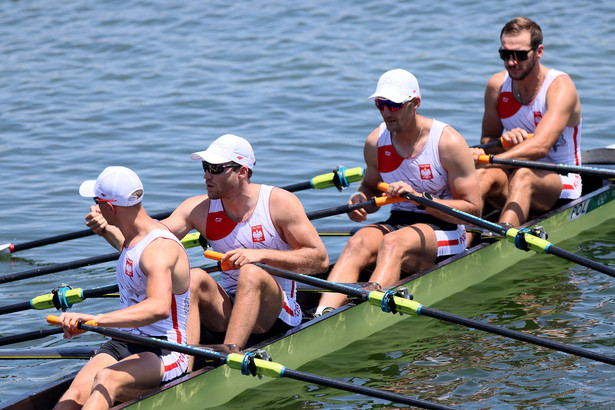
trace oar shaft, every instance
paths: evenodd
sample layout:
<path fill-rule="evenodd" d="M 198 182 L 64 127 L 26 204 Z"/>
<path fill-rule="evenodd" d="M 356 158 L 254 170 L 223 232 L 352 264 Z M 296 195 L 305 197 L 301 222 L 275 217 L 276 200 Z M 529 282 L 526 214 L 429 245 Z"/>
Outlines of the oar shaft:
<path fill-rule="evenodd" d="M 515 167 L 523 167 L 527 168 L 552 171 L 561 174 L 574 173 L 585 176 L 591 176 L 605 178 L 615 178 L 615 170 L 583 166 L 578 166 L 563 164 L 557 164 L 539 161 L 532 161 L 512 159 L 503 159 L 495 157 L 492 155 L 480 155 L 477 162 L 484 164 L 493 164 L 510 166 Z"/>
<path fill-rule="evenodd" d="M 63 330 L 60 328 L 47 328 L 34 331 L 13 335 L 8 336 L 0 337 L 0 346 L 16 343 L 44 338 L 48 336 L 63 333 Z"/>
<path fill-rule="evenodd" d="M 0 359 L 9 360 L 18 360 L 39 359 L 43 360 L 58 359 L 89 359 L 93 354 L 96 349 L 91 347 L 76 347 L 74 348 L 56 348 L 34 349 L 14 349 L 10 350 L 6 349 L 0 350 Z"/>
<path fill-rule="evenodd" d="M 11 245 L 9 249 L 10 249 L 11 253 L 29 249 L 42 246 L 61 242 L 74 239 L 77 239 L 93 235 L 93 231 L 89 229 L 82 230 L 50 237 L 31 241 L 18 244 Z M 153 215 L 152 214 L 152 218 L 157 219 L 164 219 L 168 217 L 172 212 L 165 212 Z"/>
<path fill-rule="evenodd" d="M 49 266 L 0 276 L 0 284 L 29 278 L 41 276 L 62 271 L 91 265 L 104 262 L 115 260 L 119 257 L 119 252 L 88 258 L 78 260 Z"/>
<path fill-rule="evenodd" d="M 257 374 L 273 377 L 284 377 L 335 388 L 401 403 L 436 409 L 449 409 L 452 407 L 442 406 L 436 403 L 426 402 L 398 394 L 364 386 L 359 386 L 344 382 L 287 368 L 280 364 L 259 359 L 253 359 L 257 370 Z M 90 325 L 79 322 L 77 328 L 81 330 L 92 331 L 117 339 L 159 348 L 172 350 L 187 354 L 215 360 L 222 364 L 226 364 L 235 369 L 241 369 L 246 356 L 234 353 L 226 354 L 153 338 L 146 337 L 114 329 Z M 46 319 L 51 323 L 58 323 L 57 317 L 49 315 Z"/>

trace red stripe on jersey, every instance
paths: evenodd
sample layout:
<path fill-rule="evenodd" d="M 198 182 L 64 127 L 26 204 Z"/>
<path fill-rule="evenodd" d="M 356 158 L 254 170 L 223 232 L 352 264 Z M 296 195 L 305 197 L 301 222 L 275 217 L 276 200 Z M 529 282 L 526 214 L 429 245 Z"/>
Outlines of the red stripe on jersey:
<path fill-rule="evenodd" d="M 224 211 L 220 211 L 218 212 L 208 213 L 206 227 L 206 238 L 212 240 L 219 240 L 224 238 L 230 234 L 234 230 L 238 223 L 234 221 L 227 217 Z"/>
<path fill-rule="evenodd" d="M 392 145 L 378 146 L 378 171 L 381 173 L 388 173 L 393 171 L 400 166 L 404 159 L 397 153 Z"/>
<path fill-rule="evenodd" d="M 499 115 L 501 119 L 505 119 L 511 117 L 518 112 L 522 105 L 515 100 L 512 92 L 508 91 L 507 92 L 503 92 L 499 95 L 497 107 Z"/>

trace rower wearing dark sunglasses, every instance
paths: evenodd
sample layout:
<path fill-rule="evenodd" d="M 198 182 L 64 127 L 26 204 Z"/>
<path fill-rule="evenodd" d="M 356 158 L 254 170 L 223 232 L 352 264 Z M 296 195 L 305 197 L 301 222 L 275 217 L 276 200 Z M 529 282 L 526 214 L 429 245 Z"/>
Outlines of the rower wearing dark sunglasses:
<path fill-rule="evenodd" d="M 449 125 L 434 119 L 423 117 L 417 111 L 421 103 L 419 84 L 414 76 L 406 70 L 396 69 L 385 73 L 380 77 L 375 93 L 371 96 L 384 121 L 367 138 L 364 148 L 364 155 L 367 167 L 357 192 L 351 196 L 349 203 L 356 203 L 383 194 L 378 188 L 379 181 L 390 184 L 386 195 L 395 196 L 408 192 L 478 216 L 480 210 L 480 198 L 472 155 L 463 137 Z M 390 216 L 387 220 L 363 227 L 350 239 L 328 278 L 335 282 L 357 282 L 360 272 L 366 267 L 374 269 L 369 281 L 385 287 L 397 282 L 402 277 L 426 268 L 442 259 L 464 251 L 466 247 L 466 230 L 458 221 L 432 208 L 407 201 L 393 204 Z M 321 314 L 329 308 L 336 308 L 347 302 L 346 296 L 335 293 L 323 293 L 315 315 Z M 349 213 L 350 219 L 356 222 L 365 222 L 367 213 L 376 211 L 361 209 Z"/>
<path fill-rule="evenodd" d="M 481 144 L 498 141 L 502 143 L 498 147 L 472 150 L 476 160 L 480 154 L 495 154 L 497 158 L 542 161 L 560 164 L 581 165 L 581 105 L 574 83 L 566 73 L 543 66 L 540 61 L 544 53 L 542 29 L 533 21 L 524 17 L 518 17 L 508 22 L 501 31 L 499 54 L 504 63 L 505 70 L 492 76 L 487 85 L 485 93 L 485 109 L 483 118 Z M 578 174 L 559 175 L 551 171 L 502 168 L 496 165 L 478 166 L 479 185 L 485 202 L 502 211 L 498 222 L 517 227 L 526 221 L 530 214 L 546 212 L 558 203 L 578 198 L 581 194 L 581 178 Z"/>
<path fill-rule="evenodd" d="M 230 270 L 222 271 L 220 283 L 200 268 L 191 269 L 190 287 L 191 293 L 187 332 L 187 344 L 220 344 L 215 348 L 229 352 L 237 352 L 245 347 L 248 341 L 257 342 L 301 324 L 302 312 L 298 302 L 295 282 L 273 276 L 253 263 L 265 263 L 272 266 L 307 274 L 323 273 L 328 267 L 328 258 L 325 247 L 315 228 L 309 220 L 299 199 L 293 194 L 283 189 L 251 182 L 255 158 L 251 145 L 243 138 L 229 134 L 217 138 L 206 150 L 191 154 L 191 160 L 201 161 L 207 194 L 192 197 L 186 200 L 163 222 L 177 237 L 182 238 L 192 230 L 198 231 L 215 251 L 223 253 L 222 265 L 229 265 Z M 100 214 L 91 213 L 89 225 L 95 232 L 105 234 L 105 223 Z M 201 338 L 201 324 L 206 329 L 209 339 Z"/>

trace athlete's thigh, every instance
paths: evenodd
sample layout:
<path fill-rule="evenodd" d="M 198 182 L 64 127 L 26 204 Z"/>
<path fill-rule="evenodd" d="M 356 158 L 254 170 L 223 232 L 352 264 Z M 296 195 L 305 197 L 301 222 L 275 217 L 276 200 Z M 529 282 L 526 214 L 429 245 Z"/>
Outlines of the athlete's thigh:
<path fill-rule="evenodd" d="M 437 238 L 434 230 L 430 225 L 418 223 L 400 229 L 390 233 L 385 236 L 385 244 L 392 246 L 397 246 L 404 250 L 403 262 L 410 260 L 414 261 L 420 259 L 433 264 L 437 255 Z"/>
<path fill-rule="evenodd" d="M 562 183 L 559 175 L 551 171 L 533 170 L 532 175 L 532 196 L 531 209 L 537 212 L 545 212 L 551 209 L 556 202 L 561 194 L 562 188 Z"/>
<path fill-rule="evenodd" d="M 142 352 L 130 356 L 122 360 L 107 368 L 107 370 L 114 372 L 108 376 L 114 378 L 114 383 L 117 387 L 117 399 L 121 401 L 131 399 L 145 391 L 157 387 L 160 383 L 164 374 L 164 366 L 162 361 L 154 352 Z"/>

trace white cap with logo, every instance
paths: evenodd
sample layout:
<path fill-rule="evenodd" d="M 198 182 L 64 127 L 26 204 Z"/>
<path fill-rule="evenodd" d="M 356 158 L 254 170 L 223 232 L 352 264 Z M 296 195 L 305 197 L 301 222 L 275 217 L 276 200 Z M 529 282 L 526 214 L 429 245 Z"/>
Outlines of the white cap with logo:
<path fill-rule="evenodd" d="M 251 146 L 248 141 L 243 138 L 230 134 L 225 134 L 214 141 L 206 150 L 197 152 L 191 154 L 191 159 L 204 161 L 213 164 L 221 164 L 229 162 L 234 162 L 252 169 L 255 163 L 255 157 Z"/>
<path fill-rule="evenodd" d="M 83 182 L 79 189 L 80 195 L 84 197 L 96 197 L 110 202 L 116 206 L 129 207 L 141 202 L 144 195 L 144 191 L 142 183 L 136 173 L 128 168 L 120 166 L 110 166 L 103 170 L 96 180 L 88 180 Z"/>
<path fill-rule="evenodd" d="M 411 100 L 412 98 L 421 96 L 418 82 L 415 76 L 406 70 L 400 69 L 395 69 L 385 72 L 379 79 L 376 90 L 369 98 L 380 98 L 392 101 L 396 103 L 400 103 Z"/>

